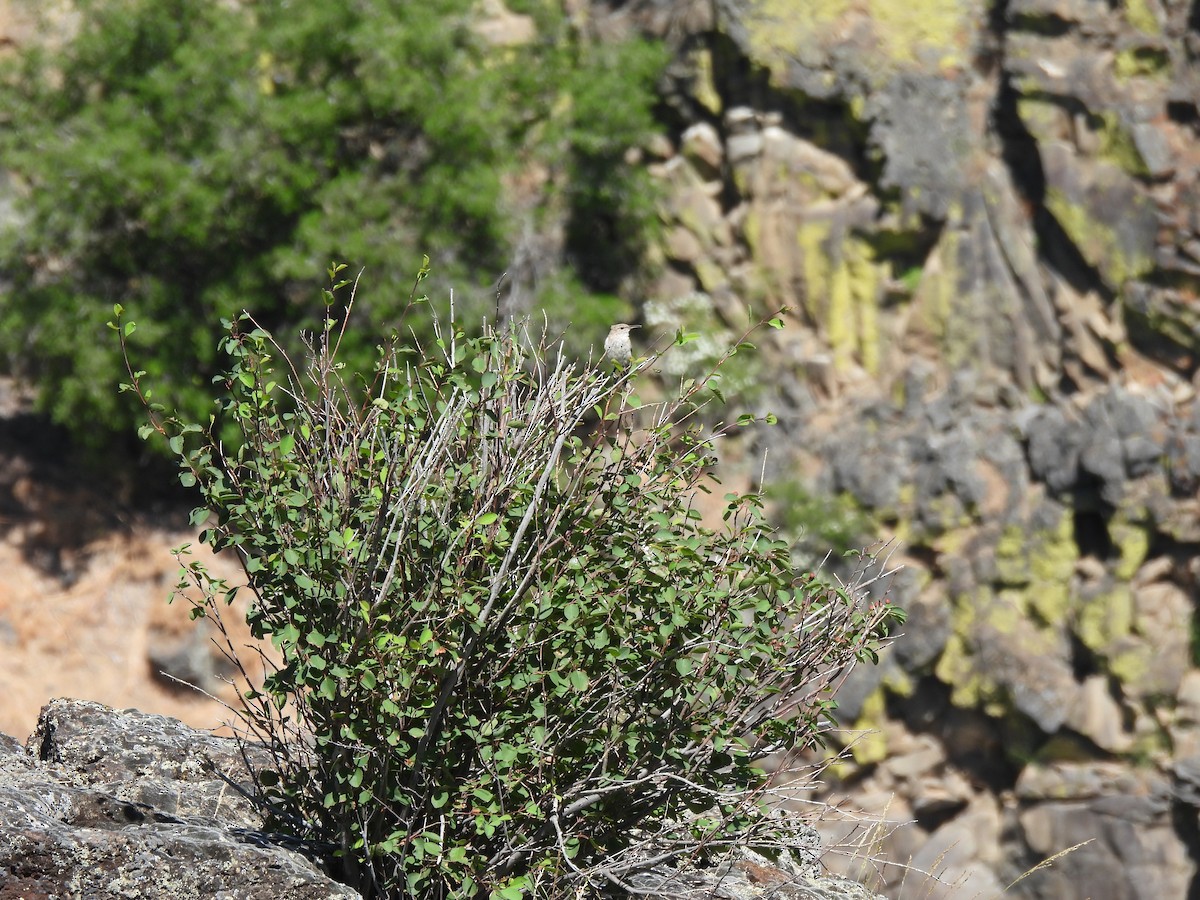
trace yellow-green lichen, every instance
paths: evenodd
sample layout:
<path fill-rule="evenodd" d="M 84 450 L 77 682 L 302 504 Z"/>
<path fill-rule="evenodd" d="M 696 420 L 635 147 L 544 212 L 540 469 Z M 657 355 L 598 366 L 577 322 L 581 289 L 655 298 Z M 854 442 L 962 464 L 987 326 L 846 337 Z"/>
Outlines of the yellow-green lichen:
<path fill-rule="evenodd" d="M 1169 55 L 1163 50 L 1156 48 L 1138 47 L 1119 51 L 1115 56 L 1113 66 L 1114 75 L 1118 81 L 1127 81 L 1134 78 L 1168 79 L 1171 69 Z"/>
<path fill-rule="evenodd" d="M 715 224 L 705 221 L 705 214 L 694 207 L 685 206 L 678 212 L 678 223 L 685 229 L 707 250 L 712 248 L 718 241 L 714 232 Z"/>
<path fill-rule="evenodd" d="M 973 708 L 978 705 L 982 696 L 992 692 L 994 686 L 985 682 L 975 667 L 973 658 L 968 651 L 966 641 L 958 634 L 950 634 L 934 669 L 935 678 L 951 688 L 950 702 L 958 708 Z"/>
<path fill-rule="evenodd" d="M 826 243 L 829 236 L 829 225 L 824 221 L 805 221 L 800 224 L 797 236 L 806 287 L 804 294 L 804 303 L 805 311 L 812 320 L 821 321 L 826 317 L 822 302 L 823 295 L 827 295 L 830 278 L 829 253 Z"/>
<path fill-rule="evenodd" d="M 761 246 L 762 230 L 761 215 L 753 204 L 749 209 L 745 218 L 742 223 L 742 233 L 751 252 L 751 256 L 757 260 L 761 258 Z"/>
<path fill-rule="evenodd" d="M 1090 118 L 1095 127 L 1099 138 L 1099 156 L 1111 162 L 1124 171 L 1136 177 L 1144 177 L 1149 174 L 1149 170 L 1136 145 L 1131 134 L 1123 125 L 1118 114 L 1113 111 L 1106 111 Z"/>
<path fill-rule="evenodd" d="M 929 521 L 936 522 L 935 528 L 948 531 L 967 529 L 972 523 L 972 518 L 969 510 L 964 509 L 957 496 L 953 494 L 945 493 L 930 499 L 925 503 Z"/>
<path fill-rule="evenodd" d="M 917 318 L 915 324 L 939 344 L 946 367 L 952 370 L 962 367 L 969 367 L 978 360 L 978 319 L 961 300 L 959 261 L 960 242 L 964 234 L 956 227 L 947 226 L 944 230 L 937 246 L 928 258 L 916 296 Z M 948 222 L 957 222 L 960 210 L 952 207 L 948 214 Z"/>
<path fill-rule="evenodd" d="M 854 333 L 852 288 L 849 269 L 844 260 L 838 261 L 830 260 L 829 280 L 827 286 L 827 313 L 825 319 L 827 338 L 833 351 L 835 366 L 840 370 L 844 370 L 852 355 L 852 346 Z"/>
<path fill-rule="evenodd" d="M 692 83 L 692 94 L 696 101 L 715 115 L 720 115 L 723 108 L 722 100 L 715 86 L 712 55 L 708 49 L 703 48 L 693 51 L 690 55 L 690 59 L 693 76 Z"/>
<path fill-rule="evenodd" d="M 849 758 L 844 755 L 827 758 L 823 763 L 824 771 L 828 771 L 830 779 L 836 782 L 848 782 L 860 772 L 860 767 Z"/>
<path fill-rule="evenodd" d="M 953 312 L 953 300 L 956 290 L 955 278 L 952 272 L 941 268 L 937 272 L 929 273 L 922 279 L 919 293 L 925 302 L 923 307 L 924 315 L 923 320 L 930 333 L 937 337 L 942 338 L 948 334 L 948 325 Z"/>
<path fill-rule="evenodd" d="M 852 294 L 856 316 L 858 354 L 863 368 L 870 374 L 878 373 L 880 362 L 880 343 L 878 313 L 880 270 L 869 249 L 860 242 L 854 241 L 847 263 L 851 273 Z"/>
<path fill-rule="evenodd" d="M 881 727 L 886 717 L 886 696 L 883 688 L 879 687 L 866 698 L 853 729 L 860 733 L 852 743 L 850 749 L 855 762 L 861 765 L 869 765 L 881 762 L 887 757 L 887 741 Z"/>
<path fill-rule="evenodd" d="M 692 264 L 703 290 L 711 294 L 728 283 L 727 273 L 718 264 L 708 257 L 701 257 Z"/>
<path fill-rule="evenodd" d="M 880 364 L 880 341 L 878 317 L 879 288 L 881 281 L 880 267 L 868 245 L 853 237 L 846 237 L 836 249 L 829 247 L 829 224 L 821 221 L 806 221 L 799 225 L 796 235 L 805 275 L 805 308 L 810 317 L 822 325 L 833 354 L 835 366 L 843 370 L 855 357 L 868 372 L 877 372 Z"/>
<path fill-rule="evenodd" d="M 1127 586 L 1119 586 L 1110 592 L 1090 599 L 1080 605 L 1073 627 L 1074 634 L 1087 647 L 1101 656 L 1114 642 L 1130 635 L 1134 626 L 1135 608 L 1132 594 Z"/>
<path fill-rule="evenodd" d="M 1047 101 L 1038 96 L 1022 96 L 1017 105 L 1018 114 L 1022 122 L 1033 135 L 1042 140 L 1052 140 L 1062 136 L 1064 112 L 1061 106 Z"/>
<path fill-rule="evenodd" d="M 1139 276 L 1150 270 L 1153 264 L 1148 254 L 1127 251 L 1121 244 L 1115 231 L 1082 205 L 1073 202 L 1057 188 L 1049 188 L 1046 193 L 1045 204 L 1087 260 L 1098 268 L 1110 286 L 1119 287 L 1128 280 Z"/>
<path fill-rule="evenodd" d="M 764 235 L 763 213 L 757 205 L 752 204 L 742 224 L 742 232 L 750 251 L 753 262 L 754 280 L 771 304 L 777 306 L 782 303 L 790 302 L 790 298 L 785 300 L 785 288 L 781 281 L 780 274 L 775 267 L 766 264 L 763 245 Z"/>
<path fill-rule="evenodd" d="M 744 12 L 741 20 L 747 35 L 753 62 L 766 67 L 778 83 L 792 58 L 807 60 L 816 67 L 821 61 L 823 42 L 836 22 L 851 6 L 850 0 L 756 0 Z"/>
<path fill-rule="evenodd" d="M 1190 288 L 1182 292 L 1183 296 L 1176 300 L 1166 292 L 1151 305 L 1147 307 L 1140 303 L 1127 303 L 1123 309 L 1126 326 L 1130 331 L 1143 335 L 1151 334 L 1156 341 L 1163 339 L 1177 344 L 1193 353 L 1200 351 L 1200 313 L 1190 307 L 1188 296 L 1194 293 Z"/>
<path fill-rule="evenodd" d="M 771 178 L 772 183 L 778 185 L 787 185 L 790 190 L 794 192 L 793 196 L 801 198 L 810 198 L 814 201 L 818 199 L 829 198 L 837 196 L 826 191 L 814 173 L 806 170 L 793 171 L 786 162 L 780 161 L 776 165 Z M 804 203 L 806 199 L 802 199 L 798 202 Z"/>
<path fill-rule="evenodd" d="M 962 597 L 954 601 L 951 617 L 951 632 L 934 668 L 935 677 L 950 688 L 950 702 L 956 707 L 966 709 L 981 709 L 987 714 L 997 718 L 1007 713 L 1006 694 L 998 684 L 979 669 L 971 649 L 971 638 L 976 622 L 976 607 L 989 605 L 993 602 L 991 593 L 984 589 L 978 599 Z"/>
<path fill-rule="evenodd" d="M 1017 633 L 1028 611 L 1029 597 L 1022 591 L 1014 589 L 1003 589 L 997 592 L 995 600 L 985 607 L 981 619 L 990 629 L 998 634 L 1011 636 Z"/>
<path fill-rule="evenodd" d="M 933 548 L 941 555 L 947 558 L 955 558 L 961 556 L 967 543 L 975 536 L 969 528 L 958 528 L 946 532 L 936 537 L 932 544 Z"/>
<path fill-rule="evenodd" d="M 1133 643 L 1108 657 L 1107 666 L 1110 673 L 1123 685 L 1135 685 L 1141 683 L 1149 672 L 1153 661 L 1154 649 L 1145 643 Z"/>
<path fill-rule="evenodd" d="M 1139 521 L 1137 516 L 1131 517 L 1129 513 L 1117 511 L 1109 525 L 1109 534 L 1119 553 L 1119 560 L 1114 569 L 1114 575 L 1124 582 L 1132 579 L 1147 557 L 1150 545 L 1150 531 L 1146 525 Z"/>
<path fill-rule="evenodd" d="M 995 545 L 996 575 L 999 582 L 1009 584 L 1025 584 L 1031 579 L 1026 550 L 1026 539 L 1024 530 L 1018 524 L 1010 524 L 1004 529 Z"/>
<path fill-rule="evenodd" d="M 897 668 L 890 671 L 883 679 L 883 684 L 887 691 L 899 697 L 912 697 L 916 690 L 916 681 L 907 673 Z"/>
<path fill-rule="evenodd" d="M 750 196 L 753 192 L 754 185 L 751 179 L 751 174 L 757 171 L 756 167 L 742 163 L 731 167 L 731 173 L 734 185 L 739 196 L 744 197 Z"/>
<path fill-rule="evenodd" d="M 962 65 L 972 30 L 971 17 L 976 11 L 973 3 L 963 0 L 910 0 L 906 4 L 891 0 L 865 0 L 865 7 L 879 53 L 874 69 L 881 79 L 898 67 L 924 63 L 943 69 Z M 781 81 L 791 61 L 796 60 L 812 69 L 821 69 L 827 60 L 830 48 L 843 41 L 847 15 L 862 11 L 862 4 L 850 0 L 754 0 L 741 15 L 741 22 L 746 31 L 753 61 L 768 68 L 776 82 Z"/>
<path fill-rule="evenodd" d="M 1073 606 L 1069 583 L 1079 553 L 1074 542 L 1071 515 L 1062 515 L 1054 528 L 1038 530 L 1028 534 L 1017 524 L 1007 526 L 996 543 L 995 556 L 998 583 L 1019 589 L 1021 609 L 1036 615 L 1043 624 L 1055 625 L 1066 620 Z"/>
<path fill-rule="evenodd" d="M 1157 35 L 1161 33 L 1161 27 L 1156 16 L 1145 0 L 1125 0 L 1125 16 L 1128 23 L 1133 27 L 1146 34 Z"/>
<path fill-rule="evenodd" d="M 1078 551 L 1071 534 L 1069 517 L 1064 516 L 1059 529 L 1052 533 L 1048 533 L 1046 542 L 1038 545 L 1031 557 L 1031 569 L 1034 579 L 1030 587 L 1030 607 L 1042 622 L 1054 626 L 1065 622 L 1073 611 L 1074 603 L 1069 583 L 1078 558 Z"/>
<path fill-rule="evenodd" d="M 940 50 L 939 65 L 946 67 L 960 64 L 963 37 L 967 32 L 967 17 L 971 13 L 970 4 L 957 0 L 910 0 L 902 3 L 895 0 L 868 0 L 868 7 L 886 57 L 899 62 L 916 61 L 919 50 L 929 48 Z"/>

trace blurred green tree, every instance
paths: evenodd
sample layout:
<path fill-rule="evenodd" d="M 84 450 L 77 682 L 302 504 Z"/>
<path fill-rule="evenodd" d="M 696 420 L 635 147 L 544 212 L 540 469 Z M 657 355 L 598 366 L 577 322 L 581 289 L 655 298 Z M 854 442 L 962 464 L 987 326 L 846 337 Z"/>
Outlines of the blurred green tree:
<path fill-rule="evenodd" d="M 361 366 L 408 299 L 407 275 L 426 252 L 457 291 L 458 320 L 479 319 L 493 304 L 491 285 L 520 253 L 520 234 L 558 220 L 568 237 L 555 259 L 538 261 L 543 277 L 522 301 L 547 306 L 558 323 L 580 308 L 604 319 L 616 310 L 614 266 L 633 267 L 651 210 L 624 153 L 652 132 L 655 81 L 667 58 L 662 48 L 640 41 L 595 47 L 572 29 L 555 1 L 521 3 L 537 26 L 533 38 L 517 45 L 492 45 L 481 38 L 474 0 L 329 0 L 318 4 L 214 3 L 209 0 L 78 0 L 78 21 L 68 39 L 49 39 L 9 61 L 0 78 L 0 155 L 16 189 L 15 217 L 0 233 L 0 350 L 6 368 L 37 384 L 43 408 L 94 450 L 102 450 L 136 421 L 135 411 L 113 398 L 120 364 L 99 330 L 117 300 L 149 324 L 138 335 L 138 357 L 172 403 L 203 421 L 211 409 L 220 321 L 248 308 L 262 322 L 285 333 L 325 315 L 312 275 L 334 257 L 367 269 L 376 288 L 360 306 L 361 342 L 342 349 L 343 358 Z"/>

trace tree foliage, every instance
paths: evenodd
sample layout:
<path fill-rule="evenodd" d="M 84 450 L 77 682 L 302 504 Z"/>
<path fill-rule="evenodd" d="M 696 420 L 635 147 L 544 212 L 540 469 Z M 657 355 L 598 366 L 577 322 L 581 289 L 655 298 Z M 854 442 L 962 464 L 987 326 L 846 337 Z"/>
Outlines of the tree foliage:
<path fill-rule="evenodd" d="M 43 405 L 87 440 L 133 420 L 109 389 L 120 375 L 113 348 L 98 337 L 112 302 L 121 301 L 147 323 L 135 339 L 144 366 L 181 407 L 201 417 L 211 401 L 210 379 L 218 367 L 216 322 L 250 308 L 260 322 L 290 334 L 310 293 L 310 274 L 334 257 L 367 269 L 378 291 L 360 308 L 361 334 L 350 335 L 342 354 L 366 364 L 374 338 L 385 333 L 403 308 L 407 278 L 424 253 L 433 256 L 447 281 L 460 285 L 459 306 L 492 302 L 491 292 L 471 289 L 495 281 L 509 265 L 520 233 L 554 218 L 603 220 L 610 238 L 594 230 L 591 250 L 629 266 L 648 218 L 638 180 L 621 155 L 650 132 L 654 79 L 665 59 L 661 49 L 639 42 L 593 47 L 569 26 L 556 2 L 526 3 L 538 22 L 537 38 L 517 47 L 491 47 L 478 37 L 475 0 L 326 0 L 320 3 L 224 3 L 207 0 L 77 0 L 77 32 L 64 41 L 50 39 L 12 59 L 0 78 L 0 156 L 18 184 L 16 224 L 0 232 L 0 349 L 10 366 L 41 386 Z M 588 305 L 590 287 L 566 270 L 546 298 L 570 307 Z M 518 217 L 514 204 L 517 184 L 527 185 Z M 542 270 L 565 263 L 541 260 Z"/>
<path fill-rule="evenodd" d="M 856 660 L 868 660 L 900 613 L 887 603 L 868 604 L 862 592 L 793 571 L 788 548 L 765 527 L 757 495 L 726 495 L 718 528 L 704 524 L 697 503 L 717 486 L 711 469 L 719 433 L 703 431 L 693 414 L 715 394 L 708 379 L 686 385 L 674 400 L 642 406 L 631 392 L 645 365 L 618 370 L 574 363 L 519 327 L 468 338 L 454 322 L 443 323 L 424 346 L 399 335 L 380 347 L 376 365 L 361 373 L 338 359 L 351 328 L 347 316 L 330 317 L 296 360 L 247 315 L 227 323 L 220 417 L 197 423 L 165 413 L 148 393 L 146 372 L 133 371 L 130 386 L 151 409 L 151 430 L 162 433 L 204 501 L 194 520 L 209 523 L 203 540 L 240 558 L 255 598 L 249 622 L 280 654 L 264 684 L 249 686 L 243 720 L 272 749 L 277 767 L 262 782 L 277 825 L 321 845 L 368 897 L 591 897 L 648 869 L 701 860 L 739 843 L 785 846 L 797 819 L 776 815 L 758 762 L 819 742 L 834 685 Z M 186 579 L 200 588 L 199 614 L 217 617 L 235 590 L 186 557 Z M 118 311 L 114 326 L 125 339 L 138 330 Z M 222 419 L 241 435 L 235 445 L 221 443 Z"/>

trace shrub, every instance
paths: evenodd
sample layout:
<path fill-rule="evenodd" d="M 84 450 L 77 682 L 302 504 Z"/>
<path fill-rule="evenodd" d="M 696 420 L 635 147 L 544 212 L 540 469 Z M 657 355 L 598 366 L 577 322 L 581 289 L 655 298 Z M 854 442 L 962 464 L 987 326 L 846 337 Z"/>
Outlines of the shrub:
<path fill-rule="evenodd" d="M 355 260 L 382 289 L 359 311 L 360 324 L 342 347 L 343 359 L 368 368 L 374 343 L 398 317 L 410 274 L 428 248 L 438 247 L 440 271 L 459 285 L 491 285 L 519 254 L 510 237 L 566 220 L 601 221 L 621 247 L 621 266 L 632 266 L 650 210 L 623 152 L 651 133 L 654 80 L 666 61 L 663 49 L 638 41 L 594 48 L 571 31 L 559 3 L 537 2 L 537 40 L 519 47 L 489 48 L 472 28 L 476 0 L 324 0 L 320 3 L 230 3 L 207 0 L 75 0 L 77 30 L 61 41 L 62 25 L 0 67 L 0 159 L 22 189 L 14 193 L 16 216 L 0 233 L 0 360 L 39 386 L 41 405 L 85 443 L 100 444 L 134 423 L 139 412 L 119 402 L 111 387 L 121 376 L 114 345 L 95 339 L 116 299 L 146 323 L 135 339 L 142 366 L 191 418 L 205 415 L 212 399 L 211 378 L 219 369 L 217 322 L 247 309 L 277 334 L 294 334 L 311 273 L 331 257 Z M 568 259 L 536 259 L 541 277 L 522 292 L 527 310 L 544 298 L 568 307 L 590 305 L 593 289 L 571 273 Z M 462 290 L 457 305 L 492 308 L 492 290 Z M 575 251 L 608 246 L 595 234 Z"/>
<path fill-rule="evenodd" d="M 270 746 L 277 769 L 262 776 L 263 798 L 279 825 L 325 847 L 351 882 L 370 897 L 589 896 L 646 868 L 694 861 L 739 843 L 786 844 L 791 820 L 773 814 L 759 764 L 766 754 L 800 750 L 820 741 L 833 684 L 857 659 L 869 659 L 899 612 L 885 602 L 865 609 L 860 593 L 793 572 L 787 547 L 764 527 L 757 495 L 726 495 L 720 527 L 705 526 L 696 505 L 711 488 L 716 434 L 688 424 L 710 392 L 702 379 L 666 403 L 640 407 L 631 391 L 643 370 L 574 363 L 520 327 L 468 338 L 454 322 L 436 326 L 427 346 L 396 336 L 381 347 L 375 368 L 361 374 L 339 363 L 353 296 L 343 316 L 328 318 L 295 361 L 247 315 L 228 323 L 220 414 L 202 425 L 164 414 L 134 370 L 130 386 L 150 407 L 152 431 L 162 432 L 203 501 L 194 521 L 210 521 L 202 540 L 239 556 L 256 599 L 248 616 L 257 636 L 271 639 L 279 655 L 263 685 L 247 689 L 243 723 Z M 196 614 L 216 617 L 237 590 L 185 557 L 186 579 L 202 589 Z M 241 433 L 236 449 L 219 441 L 222 422 Z M 118 308 L 114 326 L 124 338 L 136 330 Z"/>

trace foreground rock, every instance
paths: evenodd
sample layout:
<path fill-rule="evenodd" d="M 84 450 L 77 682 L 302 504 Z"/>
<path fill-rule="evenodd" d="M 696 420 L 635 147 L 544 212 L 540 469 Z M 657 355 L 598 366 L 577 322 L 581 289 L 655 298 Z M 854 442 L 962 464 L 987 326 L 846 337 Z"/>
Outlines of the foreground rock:
<path fill-rule="evenodd" d="M 235 742 L 190 729 L 174 719 L 127 710 L 116 711 L 97 703 L 59 699 L 44 707 L 36 732 L 24 748 L 10 736 L 0 735 L 0 898 L 139 898 L 145 900 L 200 898 L 284 900 L 361 897 L 357 892 L 329 878 L 306 855 L 286 847 L 284 837 L 263 832 L 261 817 L 234 785 L 251 784 L 246 761 Z M 797 900 L 874 900 L 875 895 L 856 883 L 822 875 L 812 848 L 801 863 L 773 864 L 750 853 L 733 863 L 691 873 L 653 873 L 644 877 L 640 888 L 677 900 L 683 897 L 739 900 L 767 896 Z"/>
<path fill-rule="evenodd" d="M 37 731 L 24 749 L 11 737 L 0 735 L 0 898 L 195 898 L 309 900 L 360 897 L 358 893 L 328 878 L 309 859 L 274 843 L 249 803 L 215 773 L 221 772 L 236 783 L 249 783 L 247 770 L 235 743 L 192 730 L 173 719 L 130 711 L 115 711 L 96 703 L 57 699 L 44 707 Z"/>

